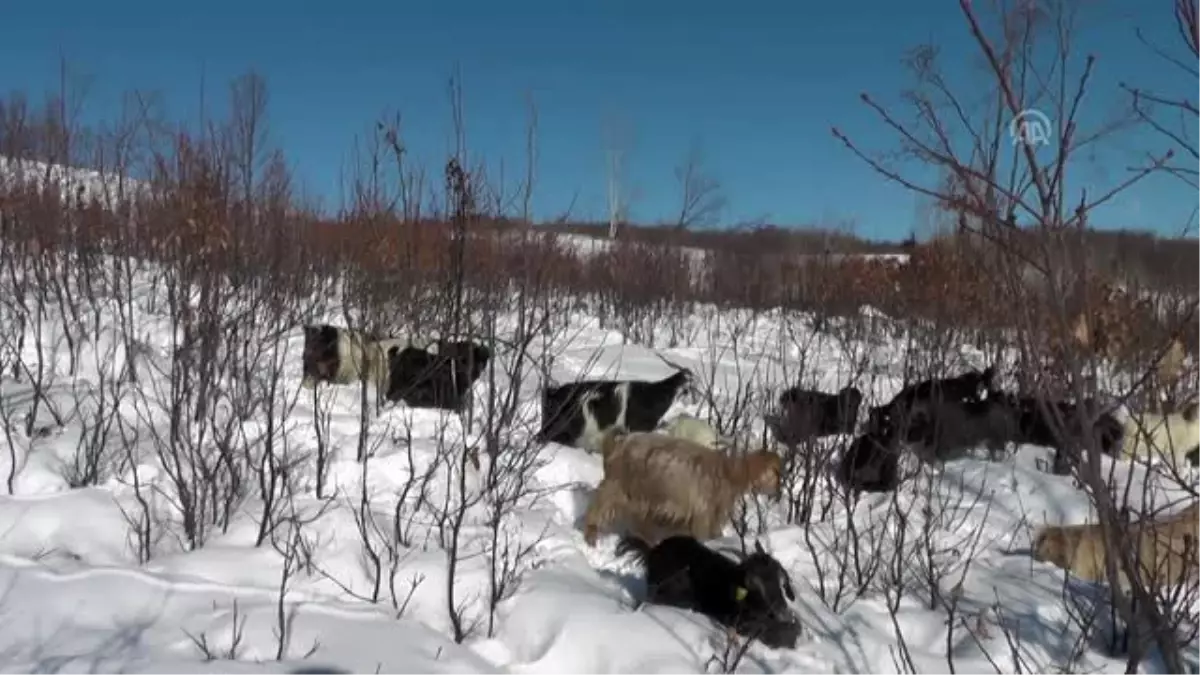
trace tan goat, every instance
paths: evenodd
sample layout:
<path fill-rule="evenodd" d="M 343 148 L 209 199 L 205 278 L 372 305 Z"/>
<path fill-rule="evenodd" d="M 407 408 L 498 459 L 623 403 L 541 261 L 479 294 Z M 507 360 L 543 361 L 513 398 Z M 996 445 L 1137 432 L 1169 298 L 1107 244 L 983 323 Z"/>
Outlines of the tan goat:
<path fill-rule="evenodd" d="M 1197 581 L 1197 530 L 1200 525 L 1200 502 L 1195 502 L 1179 512 L 1156 520 L 1147 520 L 1121 525 L 1137 549 L 1137 563 L 1143 576 L 1143 583 L 1150 587 L 1174 585 Z M 1105 568 L 1107 549 L 1098 523 L 1061 526 L 1046 526 L 1039 531 L 1033 542 L 1033 558 L 1070 571 L 1075 576 L 1086 581 L 1101 582 L 1108 580 Z M 1128 587 L 1128 578 L 1122 569 L 1117 568 L 1121 587 Z"/>
<path fill-rule="evenodd" d="M 629 433 L 610 428 L 600 444 L 604 463 L 604 476 L 584 517 L 585 541 L 594 547 L 599 531 L 625 520 L 639 537 L 653 544 L 669 534 L 689 534 L 703 541 L 721 536 L 738 497 L 747 493 L 779 495 L 782 458 L 773 452 L 759 451 L 742 455 L 725 454 L 690 441 L 652 432 Z"/>

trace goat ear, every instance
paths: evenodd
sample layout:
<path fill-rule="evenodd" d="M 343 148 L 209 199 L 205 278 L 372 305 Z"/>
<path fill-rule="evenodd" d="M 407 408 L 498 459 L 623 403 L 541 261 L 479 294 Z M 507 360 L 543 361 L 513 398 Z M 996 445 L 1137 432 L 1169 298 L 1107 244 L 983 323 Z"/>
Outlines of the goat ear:
<path fill-rule="evenodd" d="M 762 546 L 760 541 L 756 539 L 755 544 L 755 551 L 756 553 L 765 555 L 766 553 Z"/>
<path fill-rule="evenodd" d="M 736 586 L 734 594 L 735 601 L 740 603 L 744 601 L 748 594 L 748 589 L 743 586 Z"/>
<path fill-rule="evenodd" d="M 785 569 L 784 572 L 784 581 L 783 585 L 785 594 L 789 601 L 795 601 L 796 598 L 791 578 Z"/>

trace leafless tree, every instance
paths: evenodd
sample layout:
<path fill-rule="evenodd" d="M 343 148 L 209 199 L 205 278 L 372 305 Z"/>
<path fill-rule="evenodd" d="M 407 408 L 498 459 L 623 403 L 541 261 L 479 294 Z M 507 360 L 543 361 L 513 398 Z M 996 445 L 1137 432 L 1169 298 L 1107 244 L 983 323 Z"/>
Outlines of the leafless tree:
<path fill-rule="evenodd" d="M 726 206 L 726 201 L 721 192 L 720 183 L 704 169 L 704 150 L 697 139 L 691 145 L 683 161 L 674 171 L 676 179 L 679 183 L 681 192 L 681 203 L 679 215 L 675 224 L 678 229 L 688 229 L 699 226 L 709 226 L 716 223 Z"/>

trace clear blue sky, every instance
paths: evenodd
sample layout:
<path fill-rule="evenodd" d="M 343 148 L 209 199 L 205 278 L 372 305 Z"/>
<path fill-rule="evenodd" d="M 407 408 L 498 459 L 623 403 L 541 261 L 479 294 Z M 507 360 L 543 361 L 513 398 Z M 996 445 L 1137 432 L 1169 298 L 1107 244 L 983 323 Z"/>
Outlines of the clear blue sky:
<path fill-rule="evenodd" d="M 133 88 L 162 92 L 172 117 L 195 121 L 203 72 L 212 109 L 219 108 L 227 81 L 250 67 L 265 75 L 270 86 L 270 126 L 308 190 L 337 205 L 339 176 L 354 142 L 388 109 L 403 113 L 408 147 L 428 164 L 437 181 L 452 138 L 446 82 L 458 62 L 463 75 L 469 148 L 496 168 L 502 158 L 511 179 L 523 173 L 526 96 L 533 94 L 540 116 L 536 218 L 553 217 L 573 204 L 573 217 L 605 218 L 604 119 L 617 119 L 631 132 L 625 176 L 634 193 L 632 219 L 643 222 L 669 218 L 678 208 L 679 192 L 673 171 L 695 138 L 704 146 L 707 167 L 721 182 L 729 204 L 725 222 L 765 219 L 778 225 L 854 223 L 856 233 L 868 237 L 902 238 L 922 215 L 920 199 L 877 176 L 830 135 L 835 124 L 867 148 L 882 151 L 896 147 L 895 138 L 857 98 L 861 91 L 893 104 L 910 81 L 899 62 L 908 47 L 931 40 L 941 45 L 952 80 L 980 95 L 979 58 L 955 1 L 804 2 L 776 0 L 660 2 L 531 0 L 434 2 L 345 0 L 322 3 L 273 0 L 191 3 L 133 0 L 102 3 L 68 0 L 51 3 L 9 2 L 3 7 L 5 35 L 0 44 L 0 90 L 46 91 L 56 86 L 60 54 L 91 78 L 89 116 L 111 116 L 121 91 Z M 1181 47 L 1166 0 L 1093 3 L 1077 41 L 1100 59 L 1083 120 L 1095 124 L 1126 101 L 1116 84 L 1122 80 L 1195 98 L 1196 82 L 1157 59 L 1134 36 L 1135 25 L 1178 52 Z M 1198 194 L 1175 178 L 1153 179 L 1093 218 L 1097 226 L 1129 226 L 1173 233 L 1186 227 Z M 1169 148 L 1162 138 L 1130 131 L 1087 156 L 1076 169 L 1077 185 L 1105 186 L 1126 176 L 1125 167 L 1149 151 Z"/>

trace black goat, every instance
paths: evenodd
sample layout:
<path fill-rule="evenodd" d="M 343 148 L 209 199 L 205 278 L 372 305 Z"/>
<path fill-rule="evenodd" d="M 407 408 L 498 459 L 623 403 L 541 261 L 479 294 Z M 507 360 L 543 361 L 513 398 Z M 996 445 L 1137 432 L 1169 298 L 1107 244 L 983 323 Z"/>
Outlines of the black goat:
<path fill-rule="evenodd" d="M 853 495 L 863 492 L 877 493 L 894 491 L 901 484 L 899 442 L 894 432 L 886 429 L 857 436 L 842 455 L 834 471 L 835 478 Z"/>
<path fill-rule="evenodd" d="M 541 442 L 554 442 L 596 452 L 603 433 L 611 427 L 621 427 L 632 432 L 654 432 L 680 392 L 692 387 L 693 375 L 688 369 L 682 369 L 674 374 L 658 381 L 620 380 L 585 380 L 542 389 L 542 426 L 535 439 Z"/>
<path fill-rule="evenodd" d="M 903 437 L 909 422 L 909 412 L 918 401 L 980 401 L 996 390 L 993 382 L 996 371 L 992 365 L 982 371 L 972 370 L 954 377 L 941 379 L 933 378 L 905 386 L 885 405 L 871 408 L 868 415 L 868 431 L 879 431 L 885 426 L 900 430 Z"/>
<path fill-rule="evenodd" d="M 647 577 L 647 602 L 690 610 L 706 615 L 721 625 L 773 648 L 794 648 L 800 632 L 799 621 L 787 603 L 796 599 L 790 576 L 780 563 L 756 542 L 754 552 L 738 563 L 689 536 L 672 536 L 653 546 L 629 534 L 619 541 L 616 550 L 618 557 L 633 553 Z"/>
<path fill-rule="evenodd" d="M 909 411 L 908 425 L 903 439 L 911 444 L 915 454 L 925 463 L 937 463 L 956 459 L 981 446 L 986 447 L 991 460 L 996 461 L 1004 456 L 1007 443 L 1022 443 L 1021 414 L 1016 398 L 1006 394 L 993 392 L 987 399 L 954 401 L 943 399 L 917 400 Z"/>
<path fill-rule="evenodd" d="M 1077 463 L 1077 452 L 1096 443 L 1102 453 L 1114 457 L 1119 455 L 1124 435 L 1124 429 L 1119 420 L 1111 414 L 1103 411 L 1097 402 L 1088 400 L 1082 404 L 1034 397 L 1023 396 L 1015 399 L 1018 410 L 1021 442 L 1055 449 L 1052 472 L 1057 475 L 1067 475 Z M 1090 418 L 1090 430 L 1087 422 Z"/>
<path fill-rule="evenodd" d="M 798 387 L 788 388 L 780 397 L 780 414 L 765 416 L 765 420 L 778 442 L 787 445 L 795 445 L 815 437 L 854 432 L 863 394 L 857 387 L 847 386 L 835 394 L 809 390 L 803 390 Z"/>
<path fill-rule="evenodd" d="M 468 403 L 470 389 L 486 367 L 492 352 L 485 346 L 468 341 L 454 342 L 438 340 L 435 352 L 410 346 L 403 348 L 393 346 L 388 350 L 389 377 L 386 399 L 393 402 L 402 401 L 416 408 L 438 408 L 459 411 Z"/>

